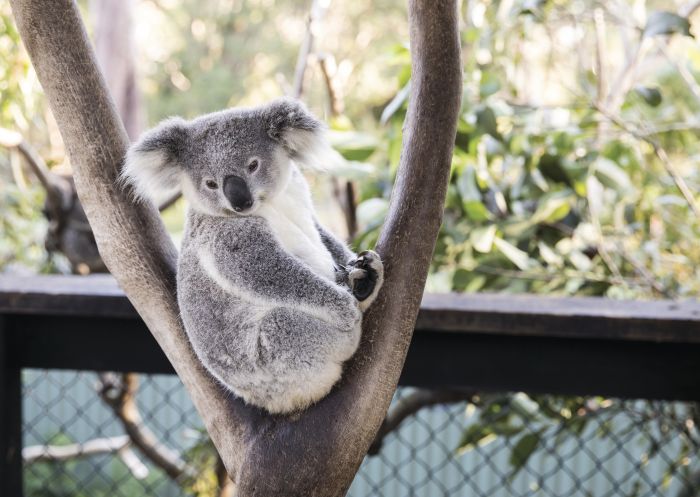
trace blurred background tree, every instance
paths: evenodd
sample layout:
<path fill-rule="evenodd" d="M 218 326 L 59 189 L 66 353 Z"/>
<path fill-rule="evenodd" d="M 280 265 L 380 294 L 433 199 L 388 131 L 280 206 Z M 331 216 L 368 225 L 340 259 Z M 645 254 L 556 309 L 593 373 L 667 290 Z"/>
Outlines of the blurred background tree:
<path fill-rule="evenodd" d="M 692 21 L 699 2 L 556 0 L 481 0 L 462 4 L 465 50 L 464 101 L 445 219 L 428 286 L 429 291 L 493 291 L 599 295 L 621 298 L 654 298 L 698 295 L 700 251 L 698 247 L 698 118 L 700 91 L 697 75 L 700 53 Z M 139 132 L 142 114 L 149 126 L 170 115 L 194 116 L 232 105 L 255 104 L 302 88 L 302 99 L 330 124 L 332 141 L 349 162 L 331 174 L 344 179 L 312 178 L 325 222 L 361 248 L 372 245 L 383 218 L 398 157 L 402 123 L 411 81 L 404 4 L 390 1 L 331 4 L 329 0 L 314 2 L 316 14 L 309 23 L 310 2 L 196 2 L 192 0 L 135 0 L 111 12 L 107 2 L 96 1 L 80 5 L 93 23 L 94 38 L 121 110 L 129 97 L 136 117 L 125 116 L 133 136 Z M 20 153 L 12 148 L 0 150 L 1 211 L 0 266 L 6 271 L 71 271 L 71 267 L 61 256 L 47 257 L 43 239 L 47 226 L 40 209 L 45 193 L 25 167 Z M 0 126 L 20 133 L 55 172 L 70 172 L 61 141 L 19 40 L 7 5 L 0 6 Z M 165 213 L 166 222 L 176 239 L 181 229 L 184 201 Z M 117 35 L 111 46 L 134 48 L 109 55 L 104 39 Z M 303 50 L 310 33 L 314 42 Z M 133 29 L 133 45 L 125 37 Z"/>

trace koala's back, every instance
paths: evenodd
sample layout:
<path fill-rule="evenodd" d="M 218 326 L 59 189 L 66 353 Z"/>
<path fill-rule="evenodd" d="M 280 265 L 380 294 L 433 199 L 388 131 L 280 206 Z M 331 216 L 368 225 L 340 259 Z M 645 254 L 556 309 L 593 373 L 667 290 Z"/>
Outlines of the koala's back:
<path fill-rule="evenodd" d="M 359 341 L 360 314 L 355 305 L 347 305 L 347 331 L 329 334 L 329 318 L 312 307 L 305 307 L 291 299 L 285 301 L 265 293 L 271 283 L 285 277 L 284 272 L 291 259 L 277 259 L 268 251 L 256 249 L 260 245 L 265 246 L 275 240 L 265 220 L 255 216 L 217 220 L 207 216 L 192 215 L 189 219 L 181 251 L 178 270 L 178 300 L 183 321 L 190 340 L 200 360 L 219 381 L 248 403 L 265 407 L 272 412 L 286 412 L 305 407 L 327 393 L 340 376 L 342 363 L 352 355 Z M 235 265 L 236 281 L 224 276 L 218 271 Z M 226 251 L 221 252 L 222 240 L 226 241 Z"/>
<path fill-rule="evenodd" d="M 252 236 L 248 232 L 250 223 L 232 221 L 228 223 L 222 223 L 215 232 L 202 217 L 193 216 L 188 221 L 178 264 L 177 282 L 178 292 L 178 301 L 184 324 L 198 356 L 202 357 L 215 364 L 220 364 L 228 370 L 232 367 L 239 369 L 242 377 L 252 372 L 254 363 L 259 362 L 256 331 L 262 309 L 256 309 L 234 293 L 228 291 L 211 273 L 211 268 L 207 268 L 206 254 L 207 248 L 217 236 L 230 236 L 243 241 Z M 225 232 L 227 227 L 231 233 Z"/>

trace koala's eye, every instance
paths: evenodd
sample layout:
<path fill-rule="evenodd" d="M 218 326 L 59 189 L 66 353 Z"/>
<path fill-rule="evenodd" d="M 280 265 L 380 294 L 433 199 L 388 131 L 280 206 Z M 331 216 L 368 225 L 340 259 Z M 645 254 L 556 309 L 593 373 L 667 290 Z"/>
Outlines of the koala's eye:
<path fill-rule="evenodd" d="M 210 189 L 216 189 L 218 186 L 216 182 L 212 180 L 207 180 L 205 183 L 206 186 Z"/>
<path fill-rule="evenodd" d="M 257 160 L 252 160 L 248 165 L 248 171 L 251 173 L 255 172 L 258 169 L 259 165 L 259 161 Z"/>

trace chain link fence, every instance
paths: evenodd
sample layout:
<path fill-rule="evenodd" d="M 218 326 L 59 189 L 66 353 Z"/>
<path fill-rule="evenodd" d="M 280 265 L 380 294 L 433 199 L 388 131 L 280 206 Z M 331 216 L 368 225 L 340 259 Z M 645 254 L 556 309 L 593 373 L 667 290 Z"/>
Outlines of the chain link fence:
<path fill-rule="evenodd" d="M 400 387 L 390 410 L 395 421 L 362 466 L 348 494 L 353 497 L 522 496 L 603 497 L 700 496 L 699 432 L 700 409 L 693 403 L 508 394 L 479 394 L 467 391 L 441 404 L 427 392 Z M 23 370 L 23 430 L 24 486 L 27 497 L 63 496 L 67 497 L 218 496 L 223 482 L 216 456 L 187 395 L 176 376 L 150 375 L 101 375 L 89 372 L 42 370 Z"/>

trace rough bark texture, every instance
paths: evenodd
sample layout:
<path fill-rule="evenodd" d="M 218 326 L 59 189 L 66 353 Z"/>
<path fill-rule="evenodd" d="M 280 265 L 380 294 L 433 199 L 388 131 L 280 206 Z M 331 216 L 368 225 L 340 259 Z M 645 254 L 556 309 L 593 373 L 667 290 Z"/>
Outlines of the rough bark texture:
<path fill-rule="evenodd" d="M 197 359 L 186 337 L 178 312 L 175 289 L 175 269 L 177 253 L 153 204 L 137 205 L 132 202 L 130 193 L 119 188 L 116 181 L 120 165 L 128 144 L 128 139 L 99 70 L 76 6 L 71 0 L 13 0 L 11 4 L 20 33 L 55 116 L 72 162 L 77 190 L 93 230 L 104 261 L 142 317 L 180 376 L 229 470 L 234 471 L 241 463 L 243 431 L 251 412 L 238 404 L 207 374 Z"/>
<path fill-rule="evenodd" d="M 18 26 L 58 122 L 74 166 L 77 188 L 105 261 L 163 349 L 188 390 L 231 476 L 237 479 L 237 496 L 300 497 L 344 495 L 384 418 L 398 380 L 412 334 L 429 265 L 441 221 L 461 94 L 461 65 L 456 1 L 411 0 L 409 17 L 413 67 L 412 92 L 404 132 L 402 157 L 388 216 L 377 247 L 386 264 L 386 282 L 380 296 L 366 316 L 362 343 L 339 386 L 325 399 L 295 418 L 268 416 L 241 403 L 222 390 L 202 368 L 189 345 L 178 315 L 175 293 L 175 250 L 153 205 L 136 205 L 114 184 L 128 140 L 96 64 L 76 8 L 70 0 L 11 0 Z"/>

